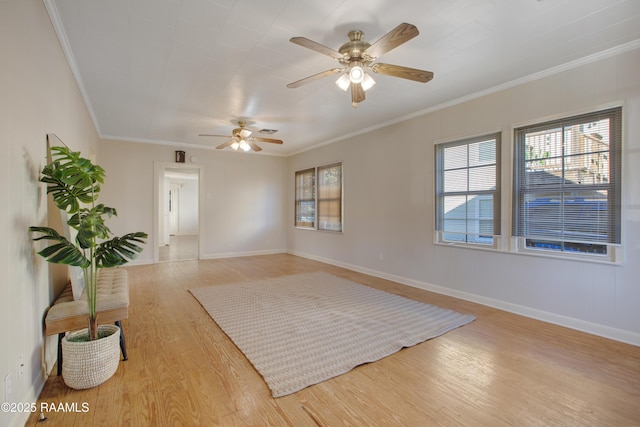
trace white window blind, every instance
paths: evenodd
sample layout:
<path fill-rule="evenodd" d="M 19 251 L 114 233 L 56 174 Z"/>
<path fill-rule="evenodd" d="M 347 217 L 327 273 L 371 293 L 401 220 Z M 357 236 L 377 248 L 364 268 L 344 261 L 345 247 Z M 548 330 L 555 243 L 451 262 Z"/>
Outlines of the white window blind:
<path fill-rule="evenodd" d="M 342 164 L 340 163 L 307 169 L 295 172 L 295 226 L 299 227 L 342 232 L 343 220 Z"/>
<path fill-rule="evenodd" d="M 300 227 L 304 227 L 315 228 L 316 221 L 315 210 L 316 197 L 315 174 L 315 168 L 305 170 L 296 172 L 295 177 L 295 226 Z"/>
<path fill-rule="evenodd" d="M 494 237 L 500 234 L 500 197 L 499 134 L 492 135 L 436 145 L 436 229 L 439 233 L 439 240 L 446 242 L 455 242 L 494 245 Z"/>
<path fill-rule="evenodd" d="M 525 247 L 563 252 L 607 254 L 609 244 L 620 244 L 620 185 L 621 107 L 515 129 L 514 194 L 513 235 L 524 238 Z"/>
<path fill-rule="evenodd" d="M 318 192 L 317 196 L 318 216 L 318 229 L 323 230 L 338 231 L 342 231 L 342 168 L 341 163 L 329 166 L 319 167 L 317 172 L 318 178 Z"/>

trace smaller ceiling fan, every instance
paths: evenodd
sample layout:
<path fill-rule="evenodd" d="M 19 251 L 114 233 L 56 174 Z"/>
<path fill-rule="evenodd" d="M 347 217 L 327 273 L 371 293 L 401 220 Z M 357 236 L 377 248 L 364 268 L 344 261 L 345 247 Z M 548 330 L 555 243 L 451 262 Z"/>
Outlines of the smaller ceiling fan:
<path fill-rule="evenodd" d="M 302 85 L 330 75 L 343 73 L 336 83 L 343 91 L 351 90 L 352 106 L 356 108 L 357 104 L 365 100 L 365 91 L 371 88 L 375 83 L 372 77 L 366 73 L 366 69 L 376 73 L 397 77 L 425 83 L 433 78 L 433 72 L 406 67 L 381 63 L 374 63 L 374 61 L 384 54 L 417 36 L 420 32 L 413 24 L 402 23 L 371 45 L 364 40 L 364 33 L 359 30 L 352 30 L 348 35 L 350 41 L 342 45 L 337 51 L 318 43 L 303 37 L 294 37 L 290 39 L 291 42 L 331 57 L 337 60 L 344 67 L 330 69 L 286 85 L 290 88 L 296 88 Z"/>
<path fill-rule="evenodd" d="M 233 129 L 232 135 L 202 134 L 198 136 L 226 137 L 231 139 L 215 148 L 220 149 L 231 147 L 234 151 L 241 150 L 246 152 L 252 150 L 256 152 L 260 151 L 263 149 L 255 143 L 255 141 L 279 144 L 283 144 L 283 140 L 253 136 L 253 132 L 247 129 L 246 128 L 246 121 L 238 121 L 238 128 Z"/>

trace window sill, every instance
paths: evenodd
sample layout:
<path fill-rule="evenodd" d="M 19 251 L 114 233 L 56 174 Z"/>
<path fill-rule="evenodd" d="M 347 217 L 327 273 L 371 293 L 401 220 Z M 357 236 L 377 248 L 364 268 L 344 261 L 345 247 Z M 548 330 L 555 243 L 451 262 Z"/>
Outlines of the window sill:
<path fill-rule="evenodd" d="M 503 252 L 497 248 L 492 245 L 477 244 L 460 242 L 451 242 L 443 241 L 441 242 L 434 242 L 435 245 L 439 246 L 452 247 L 456 247 L 470 249 L 490 251 L 499 252 Z"/>
<path fill-rule="evenodd" d="M 449 241 L 442 239 L 442 231 L 434 231 L 434 244 L 441 246 L 454 247 L 482 250 L 499 251 L 501 246 L 502 242 L 501 236 L 493 236 L 493 243 L 490 244 L 476 243 Z"/>
<path fill-rule="evenodd" d="M 295 229 L 301 230 L 314 231 L 324 233 L 336 234 L 340 234 L 340 235 L 344 233 L 343 230 L 331 230 L 319 229 L 312 227 L 308 227 L 294 226 Z"/>
<path fill-rule="evenodd" d="M 493 252 L 508 254 L 529 256 L 559 260 L 584 262 L 611 265 L 622 265 L 623 252 L 621 246 L 613 245 L 608 245 L 608 254 L 604 255 L 561 252 L 545 249 L 531 249 L 524 247 L 524 240 L 516 237 L 511 237 L 510 247 L 502 247 L 502 236 L 494 236 L 494 243 L 490 245 L 460 242 L 446 241 L 439 239 L 439 232 L 434 230 L 434 245 L 439 246 L 452 247 L 464 249 L 468 249 Z"/>
<path fill-rule="evenodd" d="M 621 246 L 617 245 L 608 245 L 606 255 L 583 253 L 575 253 L 556 251 L 548 249 L 538 248 L 526 248 L 524 238 L 516 237 L 511 237 L 511 248 L 510 253 L 563 260 L 577 261 L 610 265 L 622 265 L 623 252 Z"/>

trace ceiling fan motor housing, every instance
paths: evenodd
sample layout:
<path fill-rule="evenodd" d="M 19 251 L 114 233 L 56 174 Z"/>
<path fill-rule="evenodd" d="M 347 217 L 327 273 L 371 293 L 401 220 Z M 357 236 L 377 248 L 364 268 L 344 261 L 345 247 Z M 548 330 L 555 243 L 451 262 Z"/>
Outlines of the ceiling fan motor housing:
<path fill-rule="evenodd" d="M 338 52 L 345 56 L 343 63 L 349 64 L 351 61 L 355 61 L 363 59 L 368 61 L 372 58 L 364 58 L 363 55 L 364 53 L 366 57 L 365 50 L 372 45 L 362 39 L 365 37 L 363 32 L 359 30 L 353 30 L 348 33 L 350 41 L 344 44 L 339 48 Z"/>

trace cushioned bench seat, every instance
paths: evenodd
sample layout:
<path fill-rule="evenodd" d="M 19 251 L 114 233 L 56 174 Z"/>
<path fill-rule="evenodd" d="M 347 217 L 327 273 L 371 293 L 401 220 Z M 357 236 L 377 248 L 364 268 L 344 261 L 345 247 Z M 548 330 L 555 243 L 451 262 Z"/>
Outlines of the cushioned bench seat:
<path fill-rule="evenodd" d="M 128 318 L 129 295 L 128 288 L 128 275 L 126 270 L 119 268 L 99 270 L 97 289 L 97 318 L 99 324 L 114 323 L 120 327 L 120 344 L 123 356 L 123 360 L 127 360 L 126 346 L 121 324 L 121 320 Z M 48 310 L 45 320 L 45 335 L 51 335 L 58 334 L 58 376 L 61 372 L 62 362 L 61 344 L 66 332 L 82 329 L 88 327 L 88 306 L 84 290 L 79 300 L 74 300 L 71 283 L 70 282 Z"/>

